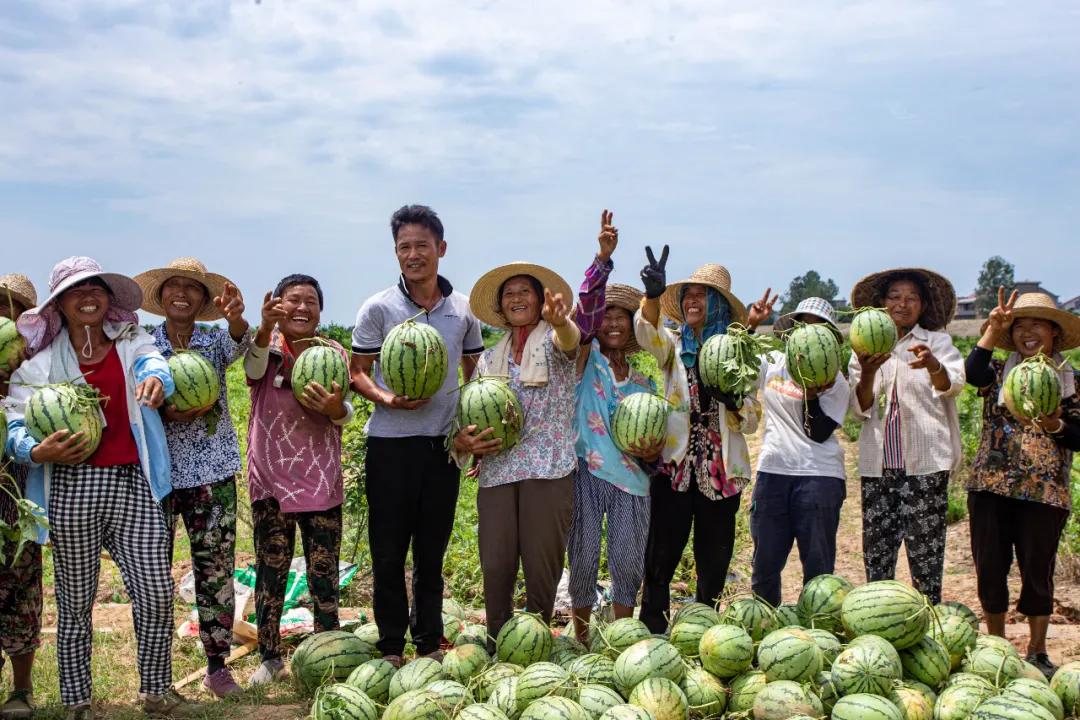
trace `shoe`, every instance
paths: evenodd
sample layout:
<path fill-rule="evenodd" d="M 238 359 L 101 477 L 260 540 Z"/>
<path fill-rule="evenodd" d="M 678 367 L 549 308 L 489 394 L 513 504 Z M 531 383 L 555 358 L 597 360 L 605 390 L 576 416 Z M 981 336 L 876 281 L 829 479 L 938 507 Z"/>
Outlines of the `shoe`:
<path fill-rule="evenodd" d="M 269 684 L 283 677 L 285 670 L 284 663 L 281 658 L 273 658 L 268 660 L 264 660 L 253 674 L 249 680 L 249 686 L 256 686 Z"/>
<path fill-rule="evenodd" d="M 421 657 L 434 660 L 440 663 L 443 661 L 444 656 L 444 652 L 440 649 L 423 655 Z"/>
<path fill-rule="evenodd" d="M 1050 660 L 1046 653 L 1031 653 L 1024 660 L 1036 667 L 1048 680 L 1052 678 L 1057 668 Z"/>
<path fill-rule="evenodd" d="M 10 693 L 5 703 L 0 709 L 0 719 L 5 720 L 27 720 L 33 716 L 34 710 L 32 702 L 32 694 L 30 690 L 22 689 L 16 689 Z"/>
<path fill-rule="evenodd" d="M 203 681 L 203 686 L 211 692 L 218 698 L 223 698 L 243 692 L 242 688 L 236 683 L 227 667 L 223 667 L 215 672 L 207 674 Z"/>
<path fill-rule="evenodd" d="M 202 708 L 197 704 L 193 703 L 182 696 L 175 689 L 171 688 L 161 695 L 146 694 L 143 698 L 143 711 L 148 717 L 163 718 L 189 718 L 202 714 Z"/>
<path fill-rule="evenodd" d="M 65 714 L 66 720 L 94 720 L 94 712 L 90 703 L 83 703 L 76 705 L 67 707 Z"/>
<path fill-rule="evenodd" d="M 387 655 L 382 657 L 382 659 L 391 664 L 395 669 L 395 670 L 400 669 L 403 662 L 403 658 L 399 655 Z"/>

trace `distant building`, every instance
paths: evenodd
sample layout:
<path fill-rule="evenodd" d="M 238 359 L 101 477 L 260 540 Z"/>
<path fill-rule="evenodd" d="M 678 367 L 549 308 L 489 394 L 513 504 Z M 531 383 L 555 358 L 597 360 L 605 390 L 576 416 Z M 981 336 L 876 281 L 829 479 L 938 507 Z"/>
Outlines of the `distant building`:
<path fill-rule="evenodd" d="M 1080 296 L 1077 296 L 1060 303 L 1061 308 L 1080 315 Z"/>
<path fill-rule="evenodd" d="M 957 298 L 957 306 L 956 319 L 974 319 L 978 317 L 976 306 L 976 294 L 972 294 Z"/>
<path fill-rule="evenodd" d="M 1059 302 L 1059 296 L 1042 287 L 1040 281 L 1025 280 L 1015 281 L 1014 289 L 1021 295 L 1027 293 L 1037 292 L 1046 294 L 1050 296 L 1054 299 L 1055 303 Z"/>

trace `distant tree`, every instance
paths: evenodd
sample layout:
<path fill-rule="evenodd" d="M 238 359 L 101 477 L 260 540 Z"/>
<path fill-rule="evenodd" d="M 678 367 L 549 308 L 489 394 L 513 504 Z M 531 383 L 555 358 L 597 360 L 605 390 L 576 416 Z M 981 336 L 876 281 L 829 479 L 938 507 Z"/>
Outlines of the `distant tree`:
<path fill-rule="evenodd" d="M 794 311 L 800 301 L 810 297 L 819 297 L 827 300 L 835 305 L 834 300 L 838 292 L 838 287 L 832 279 L 823 280 L 817 271 L 811 269 L 804 275 L 795 277 L 791 282 L 787 293 L 782 296 L 783 303 L 779 313 L 784 314 Z"/>
<path fill-rule="evenodd" d="M 998 299 L 997 292 L 999 287 L 1005 287 L 1006 298 L 1014 286 L 1014 266 L 1003 258 L 995 255 L 989 258 L 983 265 L 977 281 L 976 294 L 976 310 L 979 315 L 985 316 L 997 305 Z"/>

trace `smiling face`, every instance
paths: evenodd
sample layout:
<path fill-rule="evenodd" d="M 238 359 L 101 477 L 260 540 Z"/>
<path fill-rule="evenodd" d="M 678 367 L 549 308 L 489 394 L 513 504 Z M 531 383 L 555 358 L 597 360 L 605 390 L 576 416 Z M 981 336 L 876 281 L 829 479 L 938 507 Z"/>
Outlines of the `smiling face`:
<path fill-rule="evenodd" d="M 528 276 L 518 276 L 508 279 L 502 286 L 500 297 L 500 309 L 511 327 L 518 327 L 536 324 L 540 319 L 541 299 L 537 293 L 532 279 Z"/>
<path fill-rule="evenodd" d="M 919 287 L 914 281 L 904 279 L 892 282 L 887 289 L 884 298 L 884 306 L 898 328 L 908 330 L 917 323 L 922 313 L 923 303 Z"/>
<path fill-rule="evenodd" d="M 602 350 L 623 350 L 633 336 L 632 327 L 632 316 L 624 307 L 610 306 L 606 308 L 599 332 L 598 339 Z"/>
<path fill-rule="evenodd" d="M 697 331 L 702 329 L 706 320 L 708 303 L 708 290 L 705 285 L 691 284 L 686 287 L 682 296 L 681 305 L 685 322 Z"/>
<path fill-rule="evenodd" d="M 420 283 L 437 277 L 439 259 L 446 253 L 446 243 L 437 239 L 432 231 L 420 224 L 406 224 L 399 228 L 395 242 L 395 250 L 401 272 L 407 281 Z"/>
<path fill-rule="evenodd" d="M 1060 335 L 1060 328 L 1053 322 L 1040 318 L 1016 318 L 1011 325 L 1010 332 L 1013 343 L 1020 355 L 1024 358 L 1032 357 L 1040 352 L 1048 356 L 1053 354 L 1056 342 Z"/>
<path fill-rule="evenodd" d="M 288 341 L 313 337 L 316 333 L 320 320 L 320 311 L 318 294 L 313 286 L 300 284 L 288 287 L 282 293 L 282 306 L 287 317 L 278 324 L 281 330 Z"/>
<path fill-rule="evenodd" d="M 209 300 L 209 294 L 205 286 L 195 280 L 184 277 L 176 276 L 166 280 L 161 289 L 161 303 L 167 318 L 175 322 L 188 323 L 193 322 L 198 314 Z"/>
<path fill-rule="evenodd" d="M 67 289 L 60 297 L 58 301 L 58 307 L 69 325 L 97 327 L 102 324 L 109 308 L 111 297 L 107 288 L 103 281 L 93 278 Z"/>

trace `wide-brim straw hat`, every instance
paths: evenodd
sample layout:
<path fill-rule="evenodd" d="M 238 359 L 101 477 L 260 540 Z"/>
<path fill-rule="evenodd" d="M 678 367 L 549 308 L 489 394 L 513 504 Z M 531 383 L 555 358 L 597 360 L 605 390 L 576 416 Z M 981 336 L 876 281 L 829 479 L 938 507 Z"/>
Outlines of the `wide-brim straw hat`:
<path fill-rule="evenodd" d="M 640 306 L 643 292 L 631 286 L 618 283 L 608 284 L 605 291 L 605 308 L 613 306 L 627 310 L 632 318 Z M 625 354 L 631 354 L 642 350 L 633 332 L 633 322 L 631 322 L 631 334 L 624 348 Z"/>
<path fill-rule="evenodd" d="M 918 322 L 923 328 L 933 331 L 944 330 L 954 317 L 957 309 L 957 300 L 954 287 L 945 277 L 933 271 L 922 268 L 895 268 L 870 274 L 857 282 L 852 290 L 851 303 L 853 308 L 872 307 L 884 307 L 884 297 L 888 287 L 892 282 L 907 276 L 912 276 L 918 279 L 926 290 L 927 298 Z"/>
<path fill-rule="evenodd" d="M 1020 318 L 1035 318 L 1052 322 L 1060 328 L 1060 336 L 1055 350 L 1069 350 L 1080 346 L 1080 317 L 1068 311 L 1059 308 L 1053 298 L 1045 293 L 1035 292 L 1020 295 L 1015 302 L 1012 313 L 1014 321 Z M 997 343 L 997 347 L 1010 351 L 1017 351 L 1012 339 L 1011 326 Z M 985 333 L 989 320 L 982 324 L 980 332 Z"/>
<path fill-rule="evenodd" d="M 574 297 L 569 284 L 555 272 L 540 265 L 524 262 L 513 262 L 495 268 L 479 278 L 474 285 L 470 294 L 470 306 L 474 315 L 480 320 L 490 326 L 507 329 L 510 325 L 502 313 L 500 302 L 500 289 L 507 280 L 519 276 L 529 276 L 535 278 L 545 289 L 549 289 L 553 294 L 561 294 L 567 307 L 573 307 Z"/>
<path fill-rule="evenodd" d="M 194 319 L 207 322 L 220 319 L 224 316 L 213 302 L 213 298 L 222 295 L 226 284 L 234 284 L 222 275 L 208 272 L 206 266 L 197 258 L 186 257 L 172 260 L 167 267 L 154 269 L 141 273 L 133 278 L 143 290 L 142 309 L 149 313 L 161 316 L 167 315 L 161 301 L 161 288 L 170 278 L 179 277 L 187 278 L 201 283 L 208 290 L 208 299 Z"/>
<path fill-rule="evenodd" d="M 830 302 L 822 298 L 810 297 L 802 300 L 793 311 L 780 316 L 772 327 L 775 335 L 782 335 L 793 327 L 797 316 L 807 314 L 822 319 L 834 334 L 839 342 L 843 344 L 843 337 L 836 321 L 836 310 Z"/>
<path fill-rule="evenodd" d="M 37 305 L 37 293 L 31 281 L 27 276 L 20 274 L 6 274 L 0 276 L 0 298 L 9 296 L 14 301 L 22 305 L 25 311 Z"/>
<path fill-rule="evenodd" d="M 702 285 L 715 289 L 728 301 L 731 312 L 731 322 L 747 325 L 748 315 L 746 308 L 731 291 L 731 275 L 724 266 L 717 264 L 707 264 L 698 268 L 686 279 L 670 284 L 660 299 L 661 308 L 664 314 L 677 323 L 682 324 L 684 320 L 680 299 L 682 287 L 693 284 Z"/>

